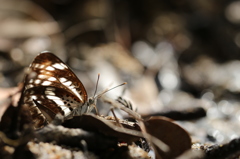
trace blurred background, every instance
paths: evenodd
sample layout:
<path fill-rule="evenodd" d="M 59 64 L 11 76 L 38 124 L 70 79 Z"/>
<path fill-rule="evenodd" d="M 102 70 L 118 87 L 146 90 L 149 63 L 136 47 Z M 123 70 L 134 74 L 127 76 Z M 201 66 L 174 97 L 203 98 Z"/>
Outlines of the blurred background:
<path fill-rule="evenodd" d="M 135 1 L 131 0 L 50 0 L 46 1 L 38 0 L 19 1 L 15 0 L 8 1 L 0 0 L 0 88 L 7 88 L 16 86 L 23 80 L 24 72 L 36 55 L 45 50 L 50 50 L 70 66 L 85 86 L 89 96 L 93 96 L 98 73 L 100 73 L 99 91 L 124 82 L 129 83 L 125 86 L 117 88 L 107 94 L 112 98 L 121 96 L 131 102 L 134 110 L 143 115 L 147 115 L 167 111 L 181 111 L 199 107 L 206 110 L 206 117 L 199 119 L 178 122 L 190 133 L 194 142 L 207 143 L 223 143 L 240 136 L 240 35 L 240 1 L 226 0 L 185 0 L 181 1 L 167 0 L 154 0 L 150 1 L 144 0 Z M 107 114 L 110 109 L 100 109 L 101 114 Z"/>

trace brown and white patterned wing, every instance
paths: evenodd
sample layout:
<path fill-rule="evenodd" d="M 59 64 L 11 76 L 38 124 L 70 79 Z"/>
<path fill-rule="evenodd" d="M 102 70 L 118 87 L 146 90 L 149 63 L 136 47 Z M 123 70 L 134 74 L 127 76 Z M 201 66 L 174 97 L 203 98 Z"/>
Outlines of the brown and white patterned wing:
<path fill-rule="evenodd" d="M 38 55 L 34 60 L 30 66 L 27 74 L 24 81 L 24 86 L 23 101 L 24 105 L 28 106 L 33 118 L 34 123 L 36 128 L 39 128 L 53 119 L 57 113 L 61 113 L 66 117 L 75 109 L 80 109 L 80 112 L 86 112 L 87 107 L 85 104 L 87 100 L 87 93 L 82 83 L 66 64 L 53 54 L 49 52 L 45 52 Z"/>

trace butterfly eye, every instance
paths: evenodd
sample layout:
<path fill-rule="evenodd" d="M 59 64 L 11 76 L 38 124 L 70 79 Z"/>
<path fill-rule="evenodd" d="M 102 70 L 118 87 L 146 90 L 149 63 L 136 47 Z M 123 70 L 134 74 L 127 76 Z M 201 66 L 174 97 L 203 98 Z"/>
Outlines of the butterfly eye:
<path fill-rule="evenodd" d="M 94 103 L 94 100 L 91 98 L 89 98 L 88 103 L 90 105 Z"/>

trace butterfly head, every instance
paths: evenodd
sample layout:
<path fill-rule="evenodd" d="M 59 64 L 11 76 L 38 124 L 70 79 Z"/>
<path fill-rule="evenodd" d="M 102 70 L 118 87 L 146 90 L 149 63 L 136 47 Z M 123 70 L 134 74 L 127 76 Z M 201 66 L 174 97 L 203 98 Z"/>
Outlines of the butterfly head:
<path fill-rule="evenodd" d="M 90 97 L 87 102 L 88 110 L 87 112 L 91 112 L 93 108 L 95 108 L 97 112 L 96 106 L 97 98 L 93 97 Z"/>
<path fill-rule="evenodd" d="M 94 94 L 94 96 L 89 98 L 87 104 L 88 109 L 87 112 L 91 112 L 93 108 L 94 108 L 97 114 L 99 114 L 96 106 L 97 100 L 97 99 L 102 98 L 100 97 L 109 91 L 116 88 L 117 87 L 121 86 L 126 84 L 126 82 L 125 82 L 121 84 L 109 89 L 104 90 L 104 91 L 97 95 L 96 94 L 97 86 Z"/>

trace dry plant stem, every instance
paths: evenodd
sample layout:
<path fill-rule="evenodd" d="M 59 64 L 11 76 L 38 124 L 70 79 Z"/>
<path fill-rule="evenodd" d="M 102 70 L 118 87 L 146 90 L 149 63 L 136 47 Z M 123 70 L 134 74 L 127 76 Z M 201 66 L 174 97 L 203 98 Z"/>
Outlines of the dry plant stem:
<path fill-rule="evenodd" d="M 143 120 L 139 114 L 135 112 L 128 108 L 127 108 L 119 103 L 105 96 L 104 97 L 103 95 L 102 100 L 105 102 L 110 104 L 116 108 L 120 109 L 124 111 L 134 118 L 138 121 L 142 131 L 144 139 L 145 137 L 146 139 L 149 143 L 153 143 L 157 146 L 164 152 L 168 152 L 169 150 L 169 149 L 168 145 L 167 145 L 157 138 L 147 133 Z"/>
<path fill-rule="evenodd" d="M 116 116 L 116 115 L 113 108 L 111 108 L 111 111 L 114 117 L 116 122 L 119 127 L 123 127 Z"/>

